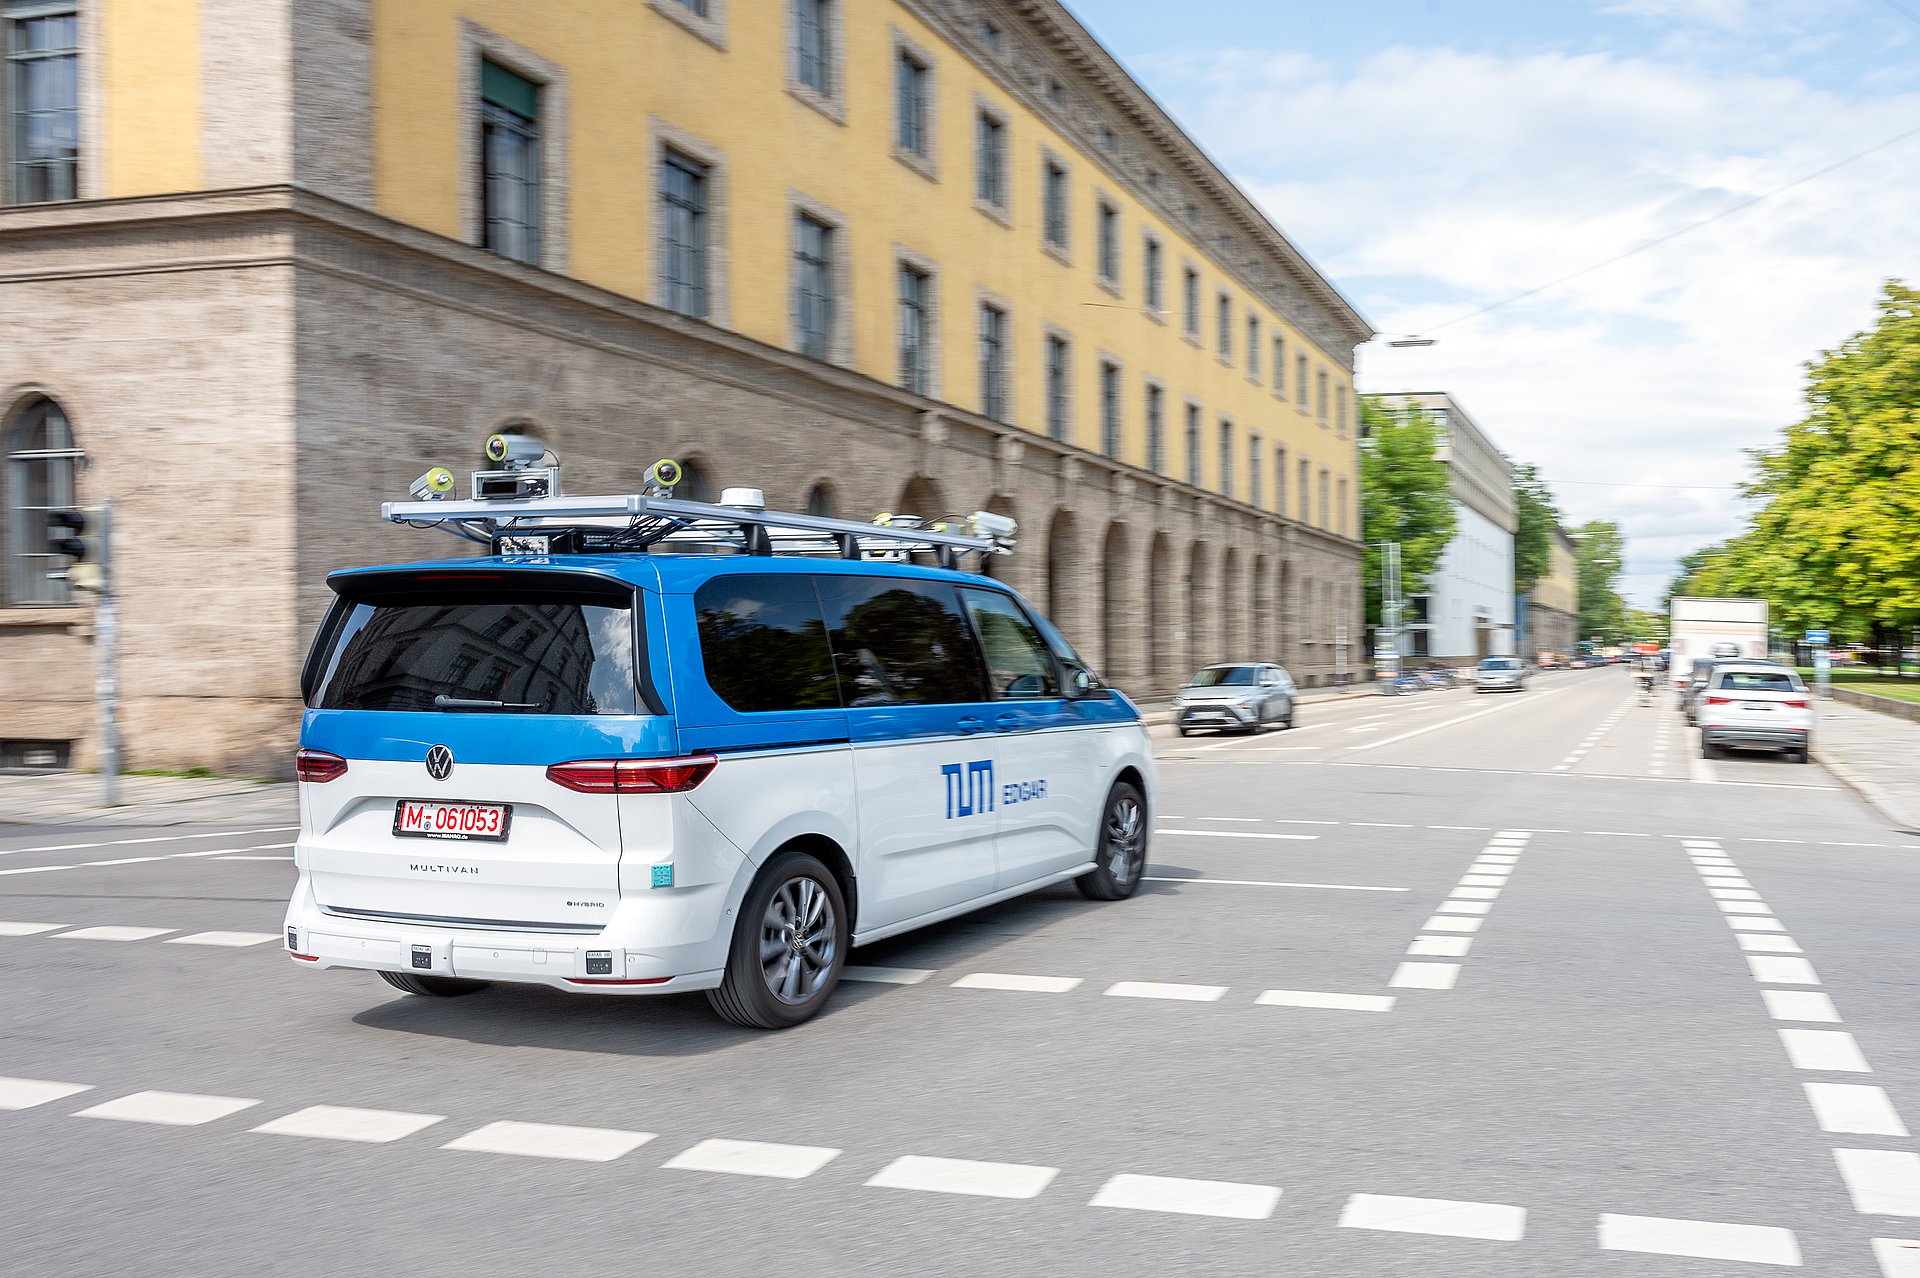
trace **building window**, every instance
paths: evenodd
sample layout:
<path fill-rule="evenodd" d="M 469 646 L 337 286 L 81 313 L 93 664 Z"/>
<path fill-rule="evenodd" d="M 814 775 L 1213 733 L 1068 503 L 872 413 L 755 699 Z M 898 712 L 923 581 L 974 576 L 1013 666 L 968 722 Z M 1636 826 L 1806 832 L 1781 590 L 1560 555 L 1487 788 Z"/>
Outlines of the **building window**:
<path fill-rule="evenodd" d="M 833 18 L 832 7 L 836 0 L 792 0 L 794 16 L 794 77 L 802 85 L 824 98 L 831 98 L 834 94 L 832 67 Z"/>
<path fill-rule="evenodd" d="M 1322 369 L 1317 372 L 1316 381 L 1316 418 L 1323 425 L 1328 423 L 1328 373 Z"/>
<path fill-rule="evenodd" d="M 805 502 L 804 513 L 810 516 L 825 518 L 838 518 L 838 509 L 833 490 L 828 484 L 823 482 L 813 485 L 809 490 Z"/>
<path fill-rule="evenodd" d="M 662 251 L 661 260 L 663 306 L 696 319 L 707 320 L 709 312 L 708 197 L 709 175 L 708 166 L 669 148 L 662 159 L 660 186 Z"/>
<path fill-rule="evenodd" d="M 931 282 L 929 273 L 910 264 L 902 263 L 899 268 L 899 335 L 900 383 L 903 389 L 922 396 L 930 393 L 930 316 Z"/>
<path fill-rule="evenodd" d="M 1250 503 L 1259 507 L 1262 503 L 1262 442 L 1258 434 L 1249 437 L 1249 464 L 1248 471 L 1250 487 Z"/>
<path fill-rule="evenodd" d="M 1052 248 L 1065 250 L 1068 244 L 1067 209 L 1067 171 L 1058 161 L 1050 159 L 1045 162 L 1043 173 L 1043 231 L 1046 242 Z"/>
<path fill-rule="evenodd" d="M 1183 273 L 1183 300 L 1184 330 L 1188 336 L 1197 340 L 1200 332 L 1199 305 L 1200 282 L 1198 272 L 1189 266 Z"/>
<path fill-rule="evenodd" d="M 481 70 L 481 168 L 483 247 L 509 258 L 537 266 L 540 261 L 541 168 L 540 163 L 540 86 L 494 62 L 483 60 Z"/>
<path fill-rule="evenodd" d="M 1285 398 L 1285 372 L 1286 344 L 1284 338 L 1275 335 L 1272 342 L 1272 387 L 1274 394 Z"/>
<path fill-rule="evenodd" d="M 5 66 L 7 149 L 11 157 L 9 195 L 13 204 L 75 199 L 78 195 L 79 143 L 79 16 L 69 6 L 63 13 L 58 5 L 37 5 L 5 24 L 7 42 Z"/>
<path fill-rule="evenodd" d="M 1299 410 L 1305 412 L 1308 402 L 1308 361 L 1305 354 L 1296 355 L 1294 375 L 1296 404 Z"/>
<path fill-rule="evenodd" d="M 708 0 L 677 0 L 681 6 L 696 16 L 704 18 L 709 16 Z"/>
<path fill-rule="evenodd" d="M 1146 309 L 1157 317 L 1164 312 L 1164 292 L 1162 268 L 1162 244 L 1157 238 L 1150 234 L 1143 239 L 1143 290 Z"/>
<path fill-rule="evenodd" d="M 976 118 L 976 199 L 983 204 L 1003 211 L 1007 205 L 1006 126 L 1003 120 L 985 111 L 979 111 Z"/>
<path fill-rule="evenodd" d="M 1231 421 L 1223 418 L 1219 426 L 1219 442 L 1220 492 L 1230 498 L 1234 495 L 1233 460 L 1233 427 Z"/>
<path fill-rule="evenodd" d="M 1100 394 L 1101 408 L 1102 452 L 1111 457 L 1119 457 L 1121 445 L 1120 368 L 1114 363 L 1103 361 L 1100 368 Z"/>
<path fill-rule="evenodd" d="M 1202 486 L 1201 429 L 1201 410 L 1198 405 L 1188 404 L 1186 414 L 1186 478 L 1188 483 L 1196 487 Z"/>
<path fill-rule="evenodd" d="M 797 214 L 794 253 L 794 316 L 799 354 L 824 361 L 830 357 L 836 316 L 836 303 L 834 283 L 834 228 L 811 215 Z"/>
<path fill-rule="evenodd" d="M 1117 137 L 1113 129 L 1103 127 L 1099 133 L 1099 142 L 1103 149 L 1111 152 L 1117 149 Z"/>
<path fill-rule="evenodd" d="M 1001 50 L 1001 33 L 999 27 L 991 21 L 983 21 L 979 29 L 981 43 L 990 50 L 997 53 Z"/>
<path fill-rule="evenodd" d="M 1048 435 L 1053 439 L 1063 441 L 1068 438 L 1070 348 L 1068 339 L 1050 333 L 1046 338 L 1045 367 L 1046 389 L 1046 418 Z"/>
<path fill-rule="evenodd" d="M 901 150 L 923 158 L 929 155 L 929 96 L 931 73 L 925 62 L 904 48 L 897 51 L 895 71 L 896 109 L 896 146 Z"/>
<path fill-rule="evenodd" d="M 1047 80 L 1046 93 L 1049 102 L 1056 107 L 1063 106 L 1065 102 L 1065 88 L 1056 78 Z"/>
<path fill-rule="evenodd" d="M 1323 529 L 1329 527 L 1329 487 L 1330 475 L 1328 470 L 1324 467 L 1319 470 L 1318 479 L 1319 515 L 1318 525 Z"/>
<path fill-rule="evenodd" d="M 1164 447 L 1164 388 L 1157 384 L 1149 382 L 1146 387 L 1145 408 L 1145 420 L 1148 469 L 1157 474 L 1165 471 Z"/>
<path fill-rule="evenodd" d="M 1232 304 L 1230 296 L 1223 292 L 1217 296 L 1217 355 L 1223 362 L 1232 363 Z"/>
<path fill-rule="evenodd" d="M 1309 459 L 1303 457 L 1299 460 L 1297 470 L 1298 520 L 1303 523 L 1310 523 L 1311 515 L 1310 501 L 1311 465 Z"/>
<path fill-rule="evenodd" d="M 1343 536 L 1348 534 L 1348 521 L 1349 505 L 1348 494 L 1349 482 L 1346 478 L 1342 478 L 1337 481 L 1337 502 L 1336 511 L 1337 531 Z"/>
<path fill-rule="evenodd" d="M 1273 505 L 1274 510 L 1283 516 L 1287 514 L 1288 478 L 1288 466 L 1287 451 L 1285 447 L 1276 445 L 1274 455 L 1274 482 Z"/>
<path fill-rule="evenodd" d="M 1117 288 L 1120 276 L 1119 254 L 1120 216 L 1117 207 L 1103 199 L 1097 205 L 1097 268 L 1100 279 L 1111 287 Z"/>
<path fill-rule="evenodd" d="M 1345 384 L 1335 386 L 1335 415 L 1337 432 L 1339 437 L 1345 439 L 1348 434 L 1348 390 Z"/>
<path fill-rule="evenodd" d="M 17 605 L 57 605 L 72 602 L 67 583 L 47 579 L 58 558 L 49 552 L 51 513 L 77 508 L 75 476 L 81 454 L 74 446 L 70 425 L 63 411 L 52 400 L 40 399 L 30 404 L 17 418 L 6 439 L 5 501 L 10 547 L 6 602 Z"/>
<path fill-rule="evenodd" d="M 1247 362 L 1246 368 L 1249 380 L 1257 383 L 1260 379 L 1259 341 L 1260 337 L 1260 321 L 1257 315 L 1249 314 L 1245 320 L 1246 338 L 1245 346 Z"/>
<path fill-rule="evenodd" d="M 1007 398 L 1005 348 L 1006 311 L 984 302 L 979 311 L 980 412 L 993 420 L 1005 420 L 1007 413 Z"/>

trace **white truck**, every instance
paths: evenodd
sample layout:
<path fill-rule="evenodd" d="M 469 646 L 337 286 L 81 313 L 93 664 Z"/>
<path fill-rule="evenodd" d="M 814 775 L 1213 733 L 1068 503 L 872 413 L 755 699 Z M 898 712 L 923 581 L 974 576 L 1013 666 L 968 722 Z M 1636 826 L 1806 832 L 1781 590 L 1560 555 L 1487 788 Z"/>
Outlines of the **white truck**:
<path fill-rule="evenodd" d="M 1721 660 L 1735 658 L 1765 659 L 1769 652 L 1768 605 L 1763 599 L 1741 598 L 1673 597 L 1670 602 L 1670 678 L 1675 688 L 1684 688 L 1689 681 L 1695 659 Z"/>

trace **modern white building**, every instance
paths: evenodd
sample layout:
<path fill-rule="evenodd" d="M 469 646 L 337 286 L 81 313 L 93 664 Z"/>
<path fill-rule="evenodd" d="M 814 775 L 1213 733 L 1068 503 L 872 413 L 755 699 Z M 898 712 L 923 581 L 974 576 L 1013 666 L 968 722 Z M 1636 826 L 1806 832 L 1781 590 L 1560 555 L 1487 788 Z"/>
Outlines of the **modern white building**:
<path fill-rule="evenodd" d="M 1409 586 L 1406 628 L 1401 650 L 1411 659 L 1467 664 L 1489 655 L 1515 653 L 1513 547 L 1517 518 L 1510 462 L 1450 394 L 1439 392 L 1382 395 L 1382 405 L 1390 409 L 1420 409 L 1430 416 L 1441 429 L 1438 455 L 1448 468 L 1450 493 L 1457 515 L 1456 530 L 1439 567 L 1419 591 Z"/>

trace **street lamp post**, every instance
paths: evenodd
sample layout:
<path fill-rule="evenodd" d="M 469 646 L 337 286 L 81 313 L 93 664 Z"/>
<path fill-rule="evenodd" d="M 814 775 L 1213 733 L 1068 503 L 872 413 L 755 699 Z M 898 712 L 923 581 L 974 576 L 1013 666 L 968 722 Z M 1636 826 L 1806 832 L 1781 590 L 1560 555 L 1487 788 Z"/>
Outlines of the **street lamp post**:
<path fill-rule="evenodd" d="M 1403 612 L 1400 542 L 1390 541 L 1372 544 L 1381 551 L 1381 625 L 1377 635 L 1374 655 L 1377 678 L 1389 688 L 1398 673 L 1400 650 L 1400 635 Z"/>

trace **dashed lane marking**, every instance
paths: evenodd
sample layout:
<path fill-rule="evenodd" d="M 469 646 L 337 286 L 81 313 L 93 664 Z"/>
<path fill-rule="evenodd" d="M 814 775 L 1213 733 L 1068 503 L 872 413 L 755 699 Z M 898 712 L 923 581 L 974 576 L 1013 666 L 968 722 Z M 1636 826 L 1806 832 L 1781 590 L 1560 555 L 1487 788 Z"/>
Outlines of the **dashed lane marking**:
<path fill-rule="evenodd" d="M 53 939 L 79 939 L 118 942 L 129 942 L 149 939 L 167 934 L 177 929 L 110 925 L 81 928 L 57 934 Z"/>
<path fill-rule="evenodd" d="M 1608 1250 L 1792 1266 L 1801 1265 L 1801 1253 L 1793 1231 L 1780 1228 L 1679 1219 L 1603 1214 L 1599 1222 L 1599 1247 Z"/>
<path fill-rule="evenodd" d="M 1338 1221 L 1339 1227 L 1503 1241 L 1519 1241 L 1525 1234 L 1526 1209 L 1509 1205 L 1354 1193 L 1347 1201 Z"/>
<path fill-rule="evenodd" d="M 1456 917 L 1436 915 L 1427 920 L 1420 930 L 1427 932 L 1462 932 L 1467 933 L 1478 932 L 1484 920 L 1476 917 Z"/>
<path fill-rule="evenodd" d="M 1471 951 L 1472 939 L 1468 937 L 1436 936 L 1432 937 L 1422 936 L 1416 938 L 1410 945 L 1407 951 L 1409 955 L 1432 957 L 1464 957 Z"/>
<path fill-rule="evenodd" d="M 244 948 L 279 940 L 278 934 L 234 931 L 210 931 L 173 938 L 163 943 L 178 945 L 195 945 L 228 948 Z"/>
<path fill-rule="evenodd" d="M 1373 892 L 1406 892 L 1412 889 L 1401 887 L 1303 882 L 1224 879 L 1210 876 L 1148 876 L 1142 876 L 1143 881 L 1173 883 L 1204 883 L 1224 885 Z"/>
<path fill-rule="evenodd" d="M 834 1148 L 724 1139 L 702 1140 L 662 1165 L 666 1169 L 802 1180 L 818 1171 L 843 1151 Z"/>
<path fill-rule="evenodd" d="M 1421 962 L 1407 961 L 1399 964 L 1389 982 L 1389 987 L 1441 990 L 1449 990 L 1455 987 L 1461 966 L 1454 963 Z"/>
<path fill-rule="evenodd" d="M 1735 937 L 1742 951 L 1761 953 L 1792 954 L 1800 954 L 1804 952 L 1797 942 L 1786 936 L 1761 933 L 1743 933 Z"/>
<path fill-rule="evenodd" d="M 1762 997 L 1771 1018 L 1775 1020 L 1817 1023 L 1839 1023 L 1841 1018 L 1830 996 L 1822 991 L 1762 990 Z"/>
<path fill-rule="evenodd" d="M 0 1110 L 16 1111 L 32 1108 L 91 1090 L 93 1086 L 13 1077 L 0 1077 Z"/>
<path fill-rule="evenodd" d="M 1785 925 L 1776 919 L 1768 916 L 1728 915 L 1725 919 L 1734 931 L 1776 932 L 1785 932 Z"/>
<path fill-rule="evenodd" d="M 1862 1134 L 1905 1138 L 1911 1135 L 1884 1090 L 1874 1085 L 1806 1082 L 1802 1086 L 1822 1131 L 1829 1133 Z"/>
<path fill-rule="evenodd" d="M 1920 1241 L 1897 1239 L 1874 1238 L 1872 1242 L 1873 1251 L 1884 1278 L 1920 1278 Z"/>
<path fill-rule="evenodd" d="M 165 854 L 152 857 L 124 858 L 116 860 L 0 869 L 0 876 L 12 876 L 56 872 L 95 867 L 192 858 L 221 857 L 228 859 L 241 859 L 233 854 L 259 851 L 284 849 L 294 846 L 289 843 L 272 844 Z"/>
<path fill-rule="evenodd" d="M 40 853 L 91 850 L 101 848 L 216 838 L 230 838 L 295 831 L 299 826 L 286 826 L 157 836 L 72 844 L 0 849 L 0 856 Z"/>
<path fill-rule="evenodd" d="M 1843 1030 L 1815 1030 L 1780 1028 L 1777 1032 L 1791 1064 L 1796 1069 L 1823 1072 L 1872 1073 L 1871 1069 L 1852 1034 Z"/>
<path fill-rule="evenodd" d="M 1220 1000 L 1227 992 L 1228 986 L 1218 986 L 1156 982 L 1122 981 L 1114 984 L 1103 991 L 1106 996 L 1182 1001 L 1211 1002 Z"/>
<path fill-rule="evenodd" d="M 951 983 L 954 988 L 963 988 L 1058 994 L 1069 992 L 1083 983 L 1082 978 L 1057 977 L 994 973 L 970 973 Z"/>
<path fill-rule="evenodd" d="M 610 1129 L 497 1120 L 444 1144 L 440 1148 L 532 1157 L 610 1163 L 655 1138 L 653 1133 Z"/>
<path fill-rule="evenodd" d="M 898 1158 L 864 1183 L 872 1187 L 1014 1199 L 1037 1198 L 1059 1173 L 1057 1168 L 1020 1164 L 991 1162 L 910 1155 Z"/>
<path fill-rule="evenodd" d="M 1863 1149 L 1834 1149 L 1833 1156 L 1858 1213 L 1870 1215 L 1911 1217 L 1920 1216 L 1920 1154 L 1898 1151 Z"/>
<path fill-rule="evenodd" d="M 1109 1179 L 1089 1202 L 1090 1206 L 1263 1221 L 1271 1216 L 1283 1194 L 1279 1188 L 1262 1185 L 1129 1174 L 1120 1174 Z"/>
<path fill-rule="evenodd" d="M 241 1098 L 158 1091 L 142 1091 L 76 1112 L 74 1116 L 174 1126 L 193 1126 L 215 1121 L 260 1104 L 258 1100 Z"/>
<path fill-rule="evenodd" d="M 1394 736 L 1350 747 L 1348 753 L 1355 753 L 1371 750 L 1394 744 L 1431 732 L 1458 725 L 1505 709 L 1507 705 L 1501 704 L 1454 718 L 1416 728 Z M 1537 693 L 1529 700 L 1537 702 L 1539 698 L 1553 695 L 1554 689 Z"/>
<path fill-rule="evenodd" d="M 73 926 L 69 924 L 7 921 L 0 921 L 0 936 L 20 937 L 37 935 L 47 932 L 61 930 Z"/>
<path fill-rule="evenodd" d="M 1338 993 L 1291 990 L 1266 990 L 1255 999 L 1256 1005 L 1373 1012 L 1391 1012 L 1396 1000 L 1393 996 L 1354 995 Z"/>
<path fill-rule="evenodd" d="M 1822 983 L 1810 962 L 1804 958 L 1786 957 L 1748 956 L 1747 963 L 1755 981 L 1772 984 L 1818 985 Z"/>
<path fill-rule="evenodd" d="M 842 969 L 841 980 L 847 980 L 901 985 L 916 985 L 935 975 L 936 969 L 918 969 L 878 966 L 848 965 Z"/>
<path fill-rule="evenodd" d="M 401 1139 L 443 1120 L 445 1116 L 366 1108 L 314 1105 L 250 1129 L 257 1133 L 284 1135 L 362 1143 L 387 1143 Z"/>
<path fill-rule="evenodd" d="M 1156 827 L 1153 833 L 1160 835 L 1190 836 L 1220 838 L 1258 839 L 1273 841 L 1311 841 L 1319 839 L 1318 835 L 1270 832 L 1224 831 L 1185 829 L 1175 829 Z"/>

